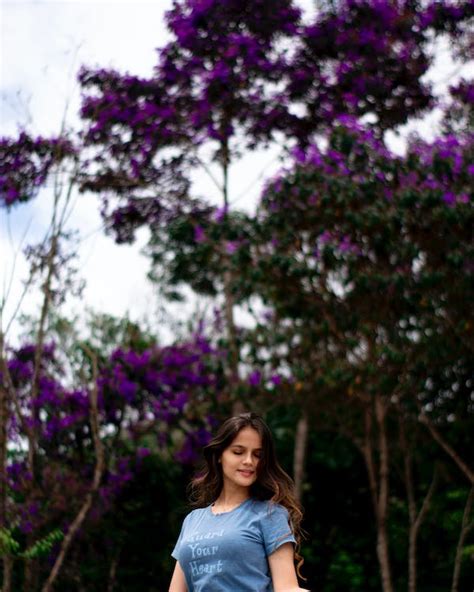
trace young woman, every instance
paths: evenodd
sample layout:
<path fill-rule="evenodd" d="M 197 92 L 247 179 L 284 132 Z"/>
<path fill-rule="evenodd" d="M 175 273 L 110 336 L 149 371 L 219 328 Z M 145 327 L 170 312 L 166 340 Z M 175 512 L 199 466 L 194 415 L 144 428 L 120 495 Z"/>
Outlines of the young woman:
<path fill-rule="evenodd" d="M 301 537 L 300 526 L 302 512 L 293 494 L 293 482 L 277 462 L 272 435 L 262 418 L 253 413 L 244 413 L 225 421 L 209 444 L 204 448 L 205 470 L 191 482 L 191 489 L 197 508 L 185 517 L 177 543 L 171 555 L 177 560 L 168 592 L 295 592 L 302 589 L 298 587 L 297 572 L 304 561 L 297 551 Z M 295 557 L 299 564 L 295 570 Z"/>

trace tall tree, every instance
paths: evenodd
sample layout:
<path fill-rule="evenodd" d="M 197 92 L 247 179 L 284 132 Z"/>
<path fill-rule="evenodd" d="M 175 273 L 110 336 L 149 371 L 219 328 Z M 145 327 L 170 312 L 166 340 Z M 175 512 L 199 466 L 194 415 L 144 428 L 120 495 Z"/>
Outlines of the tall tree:
<path fill-rule="evenodd" d="M 472 252 L 471 230 L 473 213 L 470 196 L 473 135 L 440 138 L 431 144 L 414 139 L 405 157 L 393 156 L 380 141 L 346 115 L 334 129 L 324 150 L 313 144 L 305 151 L 295 151 L 296 164 L 265 188 L 260 208 L 260 245 L 255 243 L 254 260 L 261 273 L 260 292 L 286 327 L 286 357 L 305 386 L 305 406 L 320 410 L 329 391 L 336 400 L 334 423 L 340 422 L 344 407 L 353 403 L 360 409 L 360 421 L 354 425 L 352 412 L 343 428 L 351 430 L 366 463 L 378 532 L 377 551 L 381 568 L 383 590 L 393 590 L 388 537 L 389 484 L 391 448 L 395 445 L 390 433 L 390 417 L 400 405 L 429 427 L 470 481 L 469 455 L 455 453 L 456 443 L 445 440 L 437 429 L 452 421 L 462 433 L 472 428 L 469 395 L 471 390 L 468 368 L 472 366 L 472 312 L 459 304 L 472 300 L 471 268 Z"/>

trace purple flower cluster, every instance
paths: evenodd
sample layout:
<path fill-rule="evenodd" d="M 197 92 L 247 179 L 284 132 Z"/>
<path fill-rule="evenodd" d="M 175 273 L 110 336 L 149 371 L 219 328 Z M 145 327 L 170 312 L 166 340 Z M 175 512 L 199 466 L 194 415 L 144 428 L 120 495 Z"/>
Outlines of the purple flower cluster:
<path fill-rule="evenodd" d="M 474 134 L 467 134 L 458 136 L 448 135 L 437 139 L 432 142 L 423 141 L 415 137 L 410 142 L 406 159 L 406 163 L 416 168 L 417 180 L 416 184 L 420 191 L 435 196 L 447 205 L 451 207 L 455 205 L 468 204 L 472 196 L 472 157 L 474 153 Z M 415 185 L 412 183 L 404 183 L 401 178 L 400 189 Z M 405 176 L 405 180 L 411 178 Z"/>
<path fill-rule="evenodd" d="M 352 117 L 354 122 L 368 112 L 376 117 L 375 127 L 379 132 L 397 126 L 434 104 L 431 89 L 422 79 L 430 65 L 429 41 L 433 32 L 442 31 L 457 39 L 472 12 L 468 5 L 458 5 L 448 2 L 433 2 L 424 7 L 403 1 L 394 3 L 381 0 L 345 0 L 318 12 L 313 23 L 302 26 L 301 11 L 289 0 L 226 0 L 221 2 L 206 0 L 175 0 L 166 18 L 174 39 L 158 51 L 158 62 L 150 79 L 141 78 L 111 70 L 82 69 L 78 77 L 83 90 L 81 114 L 88 127 L 84 133 L 85 144 L 91 149 L 91 157 L 82 177 L 82 188 L 118 197 L 123 203 L 104 213 L 108 227 L 121 242 L 133 240 L 135 231 L 140 225 L 163 226 L 189 205 L 189 172 L 199 163 L 193 156 L 196 147 L 208 142 L 218 146 L 213 158 L 220 162 L 240 153 L 242 149 L 268 145 L 272 139 L 282 134 L 297 141 L 302 148 L 309 146 L 315 134 L 343 117 Z M 180 154 L 169 162 L 164 156 L 171 152 Z"/>
<path fill-rule="evenodd" d="M 221 366 L 223 353 L 215 348 L 204 335 L 201 326 L 188 342 L 165 347 L 118 348 L 108 358 L 100 361 L 97 384 L 100 433 L 109 456 L 98 498 L 88 520 L 96 521 L 112 507 L 115 499 L 132 480 L 151 450 L 164 447 L 174 453 L 179 463 L 194 463 L 202 446 L 209 441 L 211 429 L 215 427 L 213 415 L 223 377 Z M 90 393 L 87 388 L 70 388 L 65 386 L 66 376 L 54 343 L 47 343 L 42 350 L 37 396 L 31 399 L 31 382 L 33 378 L 36 346 L 29 344 L 9 352 L 8 365 L 19 398 L 24 420 L 29 428 L 34 428 L 39 452 L 36 478 L 41 480 L 41 490 L 47 494 L 47 511 L 44 506 L 44 498 L 32 499 L 29 493 L 33 484 L 24 452 L 20 448 L 9 461 L 7 469 L 8 488 L 16 495 L 15 510 L 21 532 L 38 532 L 49 521 L 58 524 L 66 524 L 72 505 L 82 499 L 89 487 L 93 476 L 95 457 L 90 426 Z M 13 413 L 9 428 L 9 441 L 24 442 L 23 424 Z M 109 447 L 110 434 L 116 434 L 113 447 Z M 155 444 L 150 448 L 149 433 L 154 435 Z M 127 434 L 124 440 L 117 440 L 117 434 Z M 148 437 L 142 441 L 141 436 L 146 433 Z"/>
<path fill-rule="evenodd" d="M 35 197 L 41 187 L 45 183 L 52 166 L 59 163 L 67 158 L 72 158 L 76 156 L 76 150 L 70 141 L 65 138 L 33 138 L 24 132 L 21 132 L 18 138 L 0 138 L 0 206 L 9 207 L 15 204 L 28 201 Z"/>
<path fill-rule="evenodd" d="M 465 227 L 471 213 L 474 145 L 474 134 L 446 135 L 429 142 L 418 137 L 410 138 L 405 156 L 393 155 L 385 146 L 351 123 L 348 127 L 340 123 L 331 129 L 326 147 L 310 146 L 293 150 L 294 163 L 264 188 L 259 209 L 259 229 L 264 241 L 255 252 L 255 266 L 267 271 L 270 267 L 276 278 L 280 278 L 284 293 L 290 285 L 295 294 L 305 294 L 311 285 L 327 275 L 328 269 L 338 274 L 340 284 L 346 286 L 348 293 L 356 289 L 355 278 L 359 280 L 361 290 L 367 289 L 369 275 L 377 290 L 389 290 L 391 295 L 401 290 L 407 275 L 414 281 L 423 281 L 412 273 L 414 247 L 433 236 L 421 228 L 426 218 L 441 236 L 450 228 Z M 456 261 L 460 268 L 470 273 L 472 256 L 468 249 L 453 253 L 448 250 L 434 254 L 426 276 L 439 274 L 438 268 L 445 259 Z M 374 267 L 380 259 L 380 271 L 374 280 Z M 400 237 L 392 231 L 398 228 L 404 244 L 399 244 Z M 392 257 L 391 252 L 398 249 L 403 253 Z M 427 253 L 436 249 L 426 244 Z"/>
<path fill-rule="evenodd" d="M 184 441 L 179 451 L 175 455 L 176 460 L 183 464 L 192 464 L 199 460 L 202 447 L 209 443 L 212 435 L 208 428 L 203 427 L 196 430 L 197 431 L 190 432 L 185 435 Z"/>
<path fill-rule="evenodd" d="M 344 235 L 342 236 L 337 233 L 326 230 L 318 236 L 316 242 L 313 254 L 317 259 L 321 256 L 321 251 L 328 247 L 329 247 L 334 251 L 344 255 L 351 255 L 358 256 L 362 255 L 362 250 L 358 245 L 354 244 L 348 235 Z"/>
<path fill-rule="evenodd" d="M 474 104 L 474 80 L 461 79 L 457 84 L 449 87 L 449 89 L 451 96 L 457 98 L 462 104 L 473 106 Z"/>
<path fill-rule="evenodd" d="M 356 185 L 359 189 L 360 199 L 374 191 L 391 201 L 397 196 L 401 197 L 408 191 L 418 193 L 421 201 L 424 195 L 436 196 L 439 204 L 444 203 L 450 206 L 468 203 L 472 185 L 472 156 L 474 148 L 474 134 L 466 133 L 456 136 L 451 134 L 438 138 L 431 142 L 412 136 L 409 141 L 406 156 L 400 157 L 391 153 L 383 143 L 374 136 L 372 132 L 355 123 L 352 117 L 340 117 L 330 133 L 328 146 L 322 149 L 315 145 L 293 149 L 294 166 L 283 171 L 265 187 L 262 193 L 262 202 L 268 212 L 276 212 L 296 207 L 303 210 L 324 207 L 325 200 L 337 197 L 337 189 L 341 183 L 351 183 L 353 195 Z M 357 252 L 344 237 L 340 236 L 342 252 Z"/>
<path fill-rule="evenodd" d="M 104 369 L 99 379 L 99 399 L 108 421 L 115 422 L 118 410 L 126 407 L 134 410 L 135 418 L 126 422 L 129 431 L 135 437 L 139 437 L 144 425 L 151 427 L 160 446 L 171 445 L 170 430 L 173 426 L 178 426 L 184 417 L 194 417 L 196 404 L 203 409 L 209 406 L 212 393 L 219 389 L 219 381 L 214 369 L 215 364 L 219 362 L 222 354 L 211 345 L 208 340 L 197 333 L 192 341 L 185 344 L 149 349 L 140 352 L 118 349 L 112 354 L 110 367 Z M 194 419 L 188 426 L 196 424 L 198 429 L 202 428 Z M 189 449 L 193 440 L 188 440 L 186 445 Z"/>
<path fill-rule="evenodd" d="M 301 15 L 301 11 L 293 5 L 292 0 L 256 0 L 252 1 L 248 0 L 185 0 L 175 2 L 172 10 L 167 13 L 166 18 L 168 26 L 175 35 L 180 46 L 198 54 L 215 51 L 217 45 L 225 55 L 231 51 L 230 57 L 236 57 L 235 50 L 228 50 L 229 36 L 231 36 L 231 44 L 248 43 L 255 53 L 260 53 L 259 49 L 254 47 L 246 34 L 258 40 L 264 47 L 268 48 L 273 38 L 279 34 L 295 34 Z"/>
<path fill-rule="evenodd" d="M 141 351 L 116 349 L 101 369 L 98 380 L 100 422 L 116 424 L 123 408 L 134 409 L 127 422 L 129 430 L 134 431 L 134 422 L 152 419 L 166 434 L 171 424 L 177 423 L 189 413 L 193 413 L 194 404 L 205 405 L 211 393 L 219 389 L 220 380 L 216 372 L 223 354 L 215 349 L 203 335 L 197 333 L 190 342 L 161 348 L 155 347 Z M 90 406 L 88 390 L 65 388 L 62 383 L 64 379 L 56 354 L 54 344 L 48 344 L 43 349 L 38 386 L 38 393 L 34 399 L 29 398 L 34 369 L 35 345 L 26 345 L 11 352 L 8 364 L 13 381 L 21 399 L 27 425 L 36 429 L 42 446 L 53 454 L 54 448 L 62 442 L 66 443 L 70 433 L 77 431 L 87 435 Z M 10 430 L 21 431 L 21 424 L 13 422 Z"/>
<path fill-rule="evenodd" d="M 409 2 L 389 2 L 378 0 L 346 0 L 337 3 L 337 10 L 319 11 L 314 22 L 304 27 L 301 37 L 302 42 L 291 61 L 289 73 L 288 97 L 307 107 L 305 134 L 299 135 L 300 141 L 307 141 L 308 133 L 335 120 L 342 113 L 349 113 L 357 117 L 367 113 L 376 114 L 378 129 L 392 128 L 434 104 L 430 86 L 422 81 L 422 75 L 430 68 L 431 58 L 428 53 L 429 41 L 432 32 L 447 32 L 454 37 L 458 36 L 462 27 L 472 16 L 472 6 L 467 3 L 432 2 L 424 8 Z"/>

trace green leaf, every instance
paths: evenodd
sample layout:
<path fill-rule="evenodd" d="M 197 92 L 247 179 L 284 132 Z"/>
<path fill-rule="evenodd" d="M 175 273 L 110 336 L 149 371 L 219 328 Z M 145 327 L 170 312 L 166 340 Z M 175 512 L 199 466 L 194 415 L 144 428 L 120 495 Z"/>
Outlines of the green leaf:
<path fill-rule="evenodd" d="M 29 548 L 19 555 L 26 559 L 40 558 L 39 557 L 47 555 L 51 550 L 54 544 L 60 541 L 64 538 L 64 533 L 60 529 L 56 529 L 35 543 Z"/>

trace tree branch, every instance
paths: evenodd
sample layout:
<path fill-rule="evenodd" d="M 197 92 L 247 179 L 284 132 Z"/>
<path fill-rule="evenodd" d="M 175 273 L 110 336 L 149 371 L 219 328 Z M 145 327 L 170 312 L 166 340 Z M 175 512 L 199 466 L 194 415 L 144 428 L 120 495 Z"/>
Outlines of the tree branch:
<path fill-rule="evenodd" d="M 419 416 L 419 421 L 427 427 L 434 439 L 452 459 L 461 471 L 468 479 L 471 484 L 474 484 L 474 473 L 460 457 L 456 452 L 443 438 L 427 416 L 423 412 Z"/>

